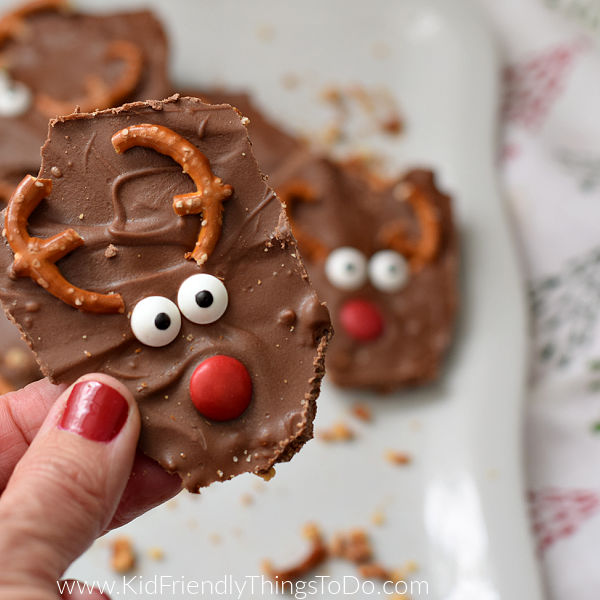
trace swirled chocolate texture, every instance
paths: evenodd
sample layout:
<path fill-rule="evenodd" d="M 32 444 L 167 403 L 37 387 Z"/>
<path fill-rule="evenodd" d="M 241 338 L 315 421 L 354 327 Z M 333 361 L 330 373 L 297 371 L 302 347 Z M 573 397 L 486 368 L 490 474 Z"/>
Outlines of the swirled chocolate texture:
<path fill-rule="evenodd" d="M 336 384 L 345 387 L 368 388 L 383 392 L 389 392 L 401 387 L 423 384 L 433 380 L 439 375 L 444 357 L 452 339 L 458 302 L 459 251 L 450 198 L 439 190 L 433 172 L 423 169 L 412 170 L 396 181 L 379 181 L 356 169 L 314 155 L 298 153 L 271 175 L 270 183 L 279 193 L 291 185 L 311 198 L 290 197 L 293 226 L 311 281 L 328 305 L 336 334 L 328 350 L 327 373 Z M 399 223 L 410 241 L 416 243 L 423 234 L 423 225 L 404 195 L 408 188 L 422 193 L 431 208 L 435 223 L 439 229 L 439 246 L 433 259 L 414 272 L 409 270 L 406 280 L 398 290 L 383 290 L 374 283 L 374 279 L 368 272 L 359 286 L 352 290 L 342 289 L 328 277 L 325 267 L 329 255 L 338 248 L 351 247 L 361 252 L 370 266 L 379 251 L 390 250 L 384 235 L 387 225 Z M 375 321 L 374 329 L 363 322 Z"/>
<path fill-rule="evenodd" d="M 121 379 L 136 397 L 142 417 L 141 449 L 170 471 L 177 472 L 191 491 L 245 472 L 266 473 L 275 462 L 288 460 L 311 436 L 330 323 L 328 313 L 310 285 L 279 200 L 261 176 L 238 112 L 227 106 L 207 106 L 197 99 L 173 97 L 164 102 L 136 103 L 93 114 L 76 114 L 53 121 L 42 155 L 40 177 L 52 180 L 53 190 L 29 218 L 29 235 L 45 238 L 71 227 L 83 237 L 84 244 L 56 263 L 68 283 L 100 293 L 120 293 L 125 303 L 125 314 L 96 314 L 76 310 L 54 297 L 30 279 L 9 277 L 14 252 L 4 243 L 0 250 L 0 299 L 6 312 L 16 321 L 36 353 L 43 372 L 56 382 L 71 382 L 86 372 L 100 371 Z M 150 148 L 135 147 L 122 154 L 116 154 L 110 139 L 118 130 L 144 123 L 167 127 L 197 147 L 208 158 L 212 171 L 234 190 L 224 202 L 222 231 L 215 249 L 202 266 L 183 257 L 194 245 L 203 221 L 203 215 L 176 216 L 172 196 L 196 190 L 191 179 L 174 160 Z M 162 296 L 176 303 L 180 286 L 188 277 L 205 272 L 224 281 L 230 299 L 223 317 L 208 325 L 197 325 L 184 317 L 176 340 L 161 348 L 145 346 L 132 333 L 129 315 L 139 301 L 150 296 Z M 200 364 L 217 355 L 231 357 L 244 364 L 252 383 L 252 400 L 241 416 L 220 422 L 202 416 L 190 399 L 190 380 Z M 40 304 L 37 313 L 27 312 L 28 301 Z"/>
<path fill-rule="evenodd" d="M 83 105 L 86 97 L 103 99 L 111 89 L 115 94 L 110 105 L 87 107 L 82 110 L 104 109 L 130 101 L 163 98 L 169 94 L 167 71 L 167 40 L 161 25 L 150 11 L 127 12 L 105 15 L 86 14 L 70 9 L 66 2 L 50 1 L 46 2 L 33 2 L 0 17 L 0 61 L 10 81 L 0 81 L 0 95 L 6 100 L 0 103 L 0 204 L 4 203 L 14 187 L 26 173 L 37 173 L 40 165 L 40 148 L 48 135 L 48 119 L 73 112 L 77 104 Z M 11 111 L 17 101 L 11 89 L 14 85 L 30 97 L 22 110 Z"/>

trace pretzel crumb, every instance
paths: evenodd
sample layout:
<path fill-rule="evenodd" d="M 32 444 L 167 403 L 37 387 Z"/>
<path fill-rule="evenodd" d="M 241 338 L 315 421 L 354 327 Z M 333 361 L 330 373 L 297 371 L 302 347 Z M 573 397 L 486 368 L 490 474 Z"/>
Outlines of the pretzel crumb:
<path fill-rule="evenodd" d="M 149 558 L 156 561 L 160 561 L 164 560 L 165 554 L 164 556 L 164 551 L 159 547 L 152 547 L 148 550 L 148 554 Z"/>
<path fill-rule="evenodd" d="M 115 257 L 118 253 L 118 251 L 117 247 L 112 244 L 109 244 L 104 253 L 104 256 L 108 259 Z"/>
<path fill-rule="evenodd" d="M 373 556 L 373 550 L 368 535 L 364 529 L 354 529 L 348 532 L 340 532 L 335 535 L 330 545 L 330 551 L 332 556 L 349 561 L 355 564 L 363 564 L 371 560 Z"/>
<path fill-rule="evenodd" d="M 353 415 L 357 418 L 365 422 L 372 422 L 372 412 L 369 406 L 365 404 L 358 403 L 354 404 L 351 410 Z"/>
<path fill-rule="evenodd" d="M 322 441 L 329 442 L 344 442 L 353 440 L 356 436 L 355 432 L 345 423 L 340 421 L 334 424 L 328 429 L 322 430 L 318 436 Z"/>
<path fill-rule="evenodd" d="M 371 580 L 376 579 L 384 581 L 394 581 L 393 576 L 391 571 L 379 563 L 374 562 L 372 563 L 366 563 L 358 566 L 358 573 L 362 578 Z"/>
<path fill-rule="evenodd" d="M 246 493 L 241 496 L 240 500 L 243 506 L 249 506 L 253 504 L 254 503 L 254 499 L 252 495 L 248 493 Z"/>
<path fill-rule="evenodd" d="M 261 473 L 255 473 L 265 481 L 270 481 L 276 474 L 275 468 L 271 467 L 267 472 Z"/>
<path fill-rule="evenodd" d="M 136 555 L 130 538 L 122 536 L 113 540 L 112 545 L 112 549 L 111 566 L 114 571 L 118 573 L 123 574 L 133 571 L 136 565 Z"/>
<path fill-rule="evenodd" d="M 384 511 L 382 509 L 378 509 L 372 514 L 371 518 L 371 522 L 375 525 L 380 526 L 384 524 L 386 519 Z"/>
<path fill-rule="evenodd" d="M 389 450 L 385 451 L 385 459 L 392 464 L 402 466 L 406 465 L 411 464 L 413 460 L 411 455 L 403 451 Z"/>

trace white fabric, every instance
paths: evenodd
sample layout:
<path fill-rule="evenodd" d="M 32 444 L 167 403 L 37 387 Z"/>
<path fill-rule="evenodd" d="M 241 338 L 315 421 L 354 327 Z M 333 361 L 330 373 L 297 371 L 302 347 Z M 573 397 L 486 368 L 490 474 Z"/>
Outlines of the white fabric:
<path fill-rule="evenodd" d="M 529 287 L 532 330 L 532 376 L 527 428 L 527 469 L 533 522 L 549 598 L 553 600 L 596 600 L 600 599 L 600 345 L 600 43 L 600 1 L 587 0 L 481 0 L 497 33 L 505 66 L 501 169 Z"/>

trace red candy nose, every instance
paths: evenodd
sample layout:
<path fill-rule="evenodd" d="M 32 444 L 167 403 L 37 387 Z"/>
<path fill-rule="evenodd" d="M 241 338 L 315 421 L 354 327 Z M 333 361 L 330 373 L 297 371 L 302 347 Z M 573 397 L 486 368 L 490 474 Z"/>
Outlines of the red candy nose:
<path fill-rule="evenodd" d="M 205 360 L 197 366 L 190 380 L 190 397 L 197 410 L 204 416 L 215 421 L 225 421 L 236 418 L 242 414 L 250 403 L 252 395 L 252 380 L 246 368 L 241 362 L 234 358 L 222 355 L 217 355 Z"/>
<path fill-rule="evenodd" d="M 356 299 L 352 299 L 343 304 L 340 311 L 340 318 L 341 324 L 346 333 L 352 338 L 358 341 L 371 341 L 377 338 L 382 334 L 384 327 L 382 315 L 376 305 L 366 300 Z"/>

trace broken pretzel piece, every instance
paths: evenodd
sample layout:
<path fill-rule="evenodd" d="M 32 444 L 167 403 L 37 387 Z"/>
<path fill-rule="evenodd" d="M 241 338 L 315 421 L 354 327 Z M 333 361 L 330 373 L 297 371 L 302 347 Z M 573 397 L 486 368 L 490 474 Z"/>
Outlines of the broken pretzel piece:
<path fill-rule="evenodd" d="M 328 556 L 328 550 L 326 546 L 322 535 L 318 527 L 311 523 L 306 525 L 303 532 L 304 536 L 311 544 L 311 549 L 307 556 L 298 564 L 292 567 L 278 570 L 273 567 L 270 561 L 263 561 L 263 570 L 268 577 L 274 581 L 281 581 L 283 582 L 297 580 L 304 576 L 325 562 Z"/>
<path fill-rule="evenodd" d="M 186 258 L 195 260 L 199 266 L 204 264 L 216 246 L 221 233 L 223 218 L 223 203 L 233 192 L 232 186 L 223 183 L 222 179 L 213 174 L 208 159 L 197 147 L 175 132 L 167 127 L 149 124 L 138 124 L 118 131 L 112 138 L 112 143 L 117 153 L 122 153 L 136 146 L 146 147 L 168 156 L 181 165 L 184 171 L 195 183 L 197 190 L 191 193 L 175 195 L 173 199 L 173 207 L 176 214 L 180 216 L 195 214 L 202 214 L 202 226 L 194 250 L 186 254 Z"/>
<path fill-rule="evenodd" d="M 44 197 L 48 195 L 53 187 L 50 179 L 38 179 L 28 175 L 21 182 L 10 199 L 6 212 L 4 234 L 14 254 L 14 260 L 12 266 L 12 275 L 16 277 L 29 277 L 46 291 L 74 308 L 93 313 L 124 313 L 124 303 L 122 297 L 117 294 L 102 294 L 78 288 L 69 283 L 61 274 L 55 263 L 72 251 L 84 244 L 83 239 L 72 229 L 68 229 L 47 239 L 42 239 L 30 236 L 27 230 L 28 218 Z"/>

